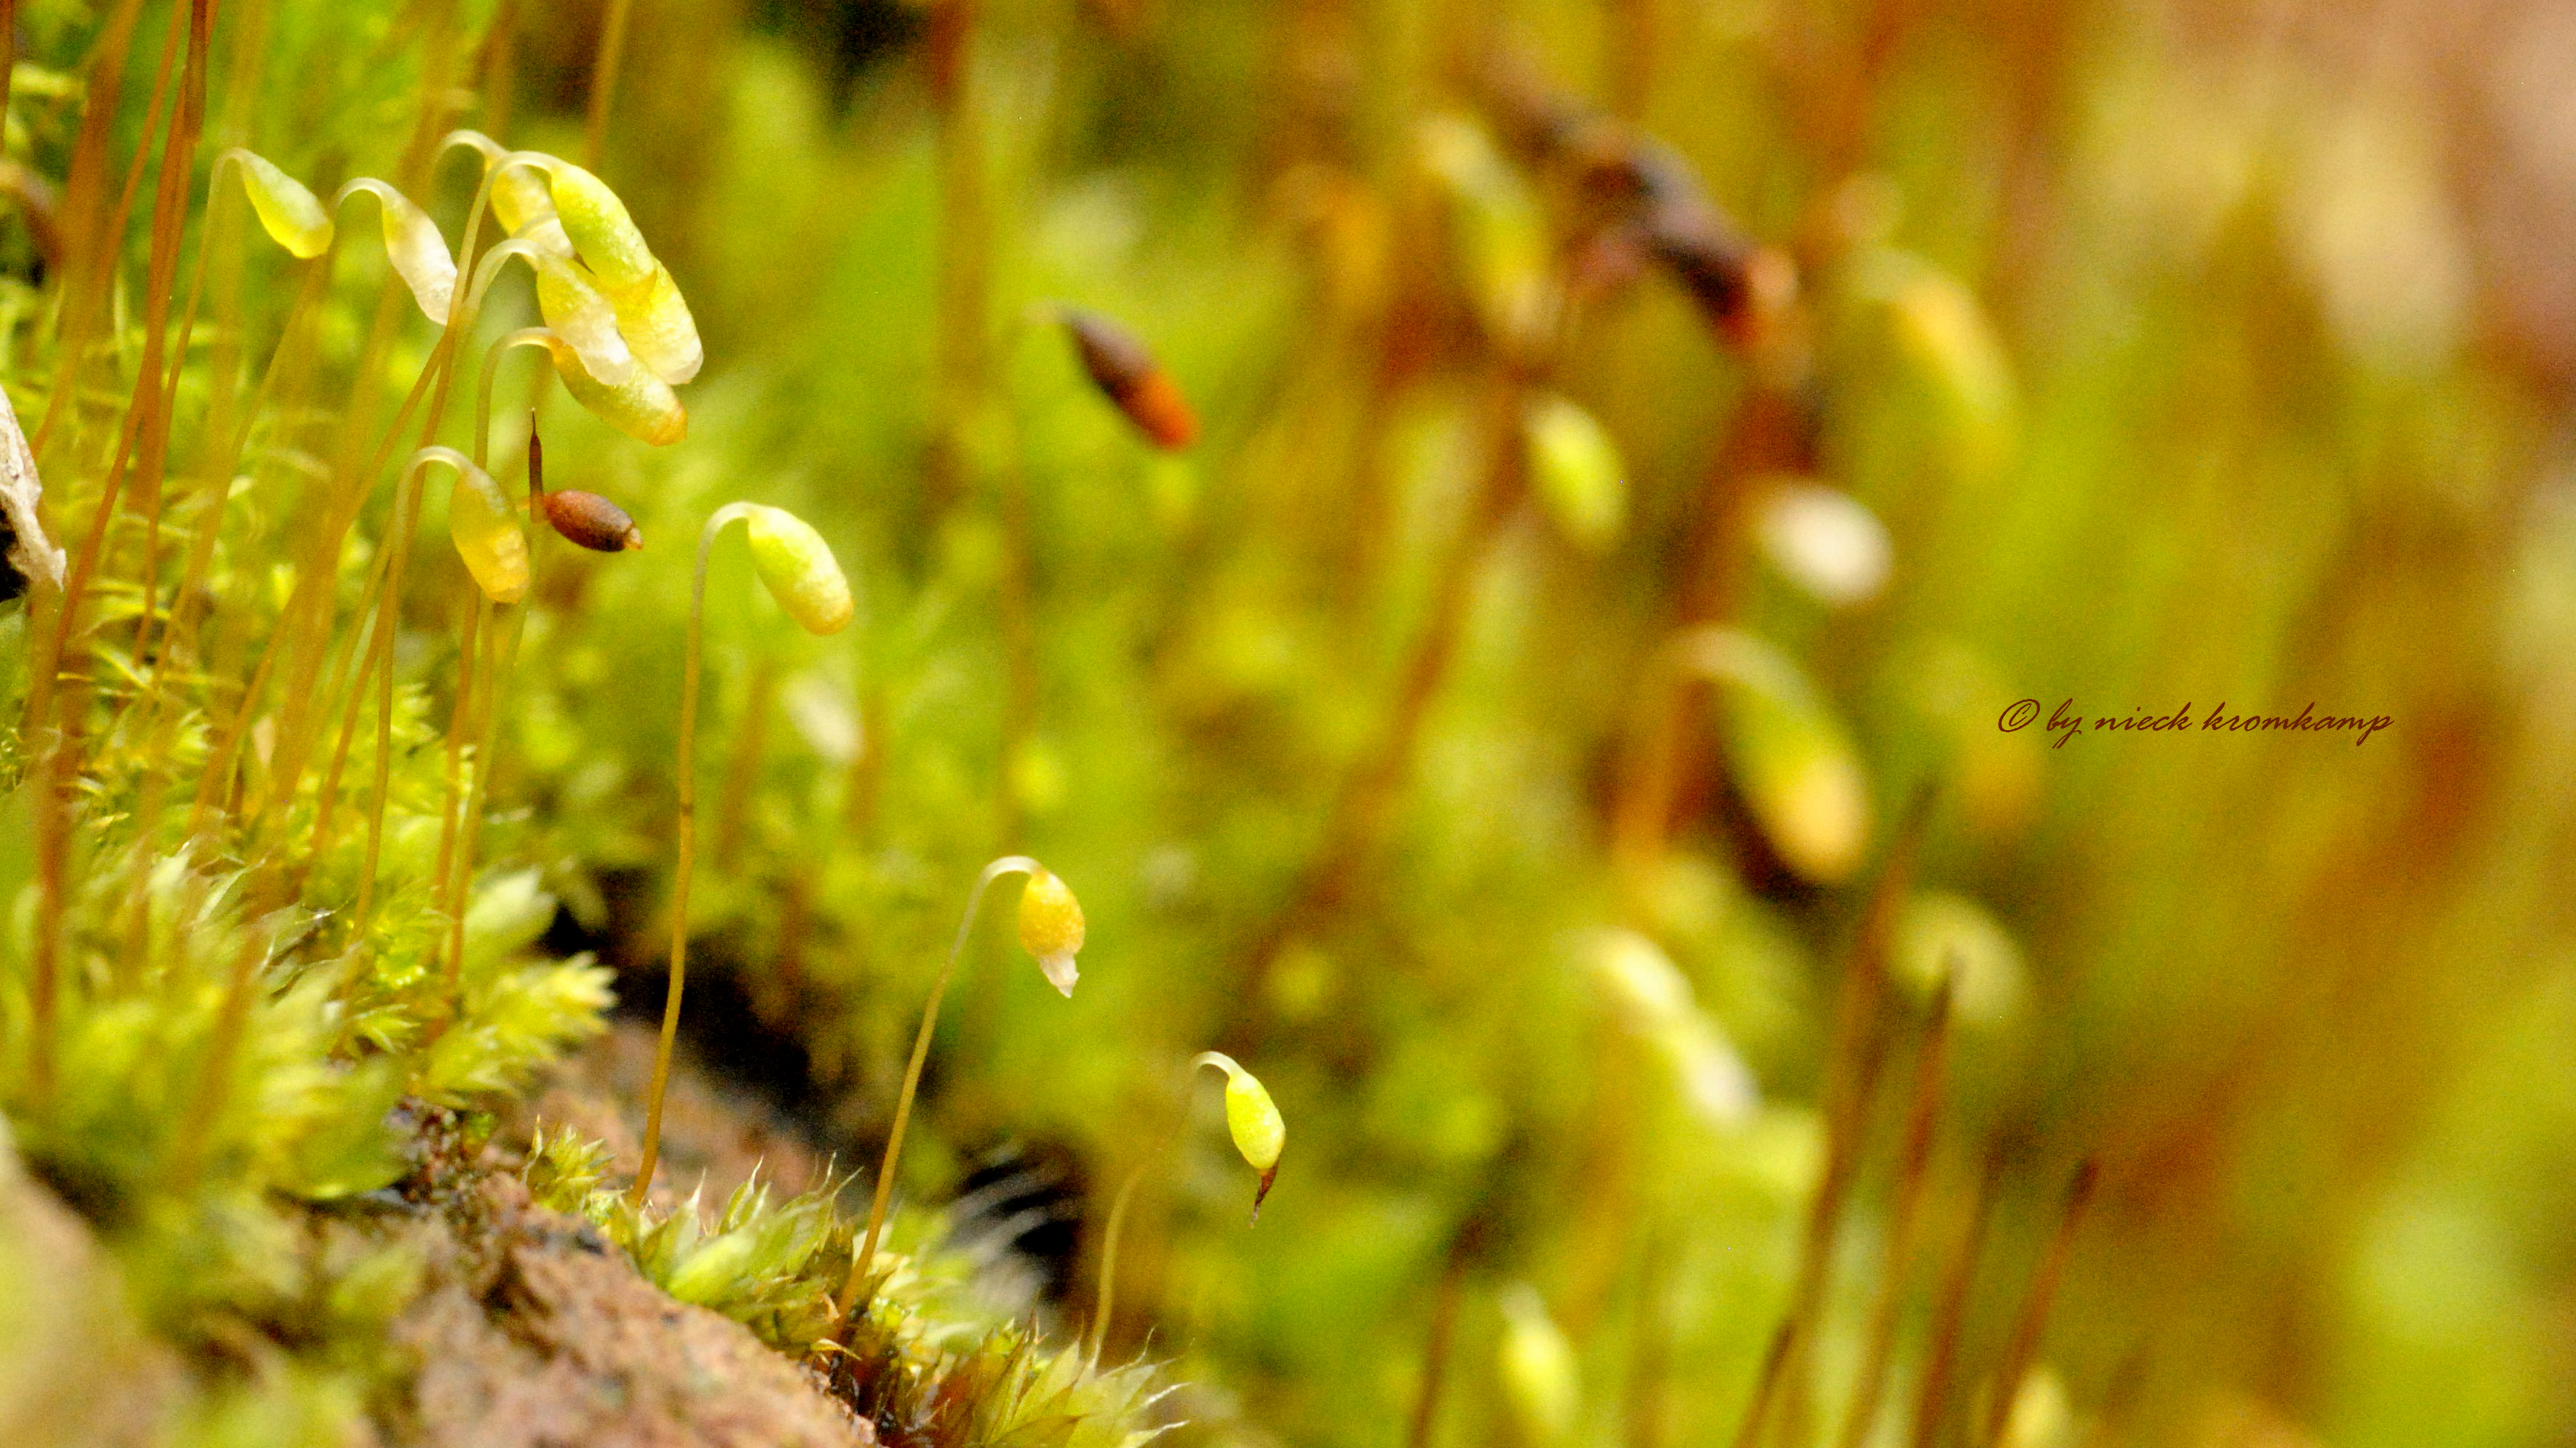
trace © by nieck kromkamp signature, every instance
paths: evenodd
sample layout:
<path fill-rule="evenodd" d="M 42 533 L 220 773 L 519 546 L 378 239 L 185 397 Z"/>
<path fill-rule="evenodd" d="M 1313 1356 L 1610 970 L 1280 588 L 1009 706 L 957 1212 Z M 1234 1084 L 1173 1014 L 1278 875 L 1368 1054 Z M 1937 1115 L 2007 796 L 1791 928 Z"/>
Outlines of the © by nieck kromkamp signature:
<path fill-rule="evenodd" d="M 2102 715 L 2087 719 L 2071 697 L 2052 711 L 2045 727 L 2058 737 L 2052 747 L 2062 748 L 2070 739 L 2088 731 L 2105 733 L 2166 732 L 2189 730 L 2230 734 L 2288 732 L 2320 735 L 2353 734 L 2355 747 L 2367 743 L 2373 734 L 2394 724 L 2390 716 L 2320 713 L 2312 702 L 2295 715 L 2276 713 L 2230 713 L 2224 700 L 2196 719 L 2193 704 L 2187 702 L 2171 713 L 2151 713 L 2139 705 L 2128 716 Z M 2037 721 L 2043 707 L 2037 699 L 2022 699 L 2006 707 L 1998 720 L 2001 732 L 2017 732 Z"/>

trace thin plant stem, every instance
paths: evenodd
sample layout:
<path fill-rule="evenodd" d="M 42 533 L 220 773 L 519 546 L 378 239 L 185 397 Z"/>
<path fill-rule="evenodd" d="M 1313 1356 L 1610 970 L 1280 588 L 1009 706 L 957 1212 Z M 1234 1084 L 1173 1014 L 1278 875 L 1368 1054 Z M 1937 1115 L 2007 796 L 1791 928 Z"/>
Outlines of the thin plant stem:
<path fill-rule="evenodd" d="M 1935 1301 L 1909 1442 L 1912 1448 L 1932 1448 L 1947 1405 L 1977 1267 L 1997 1196 L 2004 1158 L 2001 1148 L 1990 1152 L 1961 1242 L 1951 1257 Z"/>
<path fill-rule="evenodd" d="M 1225 1070 L 1205 1052 L 1189 1062 L 1178 1110 L 1171 1127 L 1148 1153 L 1146 1161 L 1133 1168 L 1121 1185 L 1104 1226 L 1096 1308 L 1086 1348 L 1086 1372 L 1096 1370 L 1115 1302 L 1116 1266 L 1126 1213 L 1134 1192 L 1152 1161 L 1169 1153 L 1186 1132 L 1193 1112 L 1190 1091 L 1202 1069 Z"/>
<path fill-rule="evenodd" d="M 374 791 L 366 849 L 357 902 L 351 916 L 353 939 L 363 939 L 369 921 L 382 839 L 383 810 L 389 783 L 392 747 L 391 670 L 391 634 L 397 621 L 404 557 L 408 552 L 418 518 L 424 473 L 431 464 L 441 464 L 461 472 L 470 462 L 452 449 L 430 446 L 421 448 L 397 480 L 395 514 L 386 545 L 385 585 L 377 607 L 371 662 L 381 668 L 376 753 L 373 761 Z M 317 823 L 317 844 L 324 838 Z"/>
<path fill-rule="evenodd" d="M 857 1307 L 882 1234 L 903 1142 L 941 1003 L 976 920 L 981 901 L 990 885 L 1004 874 L 1032 874 L 1042 868 L 1036 860 L 1012 854 L 995 860 L 986 866 L 974 884 L 950 950 L 928 998 L 899 1096 L 885 1152 L 879 1168 L 869 1221 L 860 1250 L 853 1260 L 835 1310 L 836 1319 L 845 1321 Z"/>
<path fill-rule="evenodd" d="M 446 898 L 448 925 L 446 980 L 453 1019 L 461 1019 L 464 1012 L 462 967 L 468 902 L 486 799 L 497 750 L 500 703 L 516 664 L 529 606 L 512 606 L 506 624 L 490 644 L 497 656 L 487 662 L 479 712 L 480 722 L 471 784 L 463 811 L 463 832 Z"/>
<path fill-rule="evenodd" d="M 1799 1328 L 1798 1319 L 1786 1318 L 1777 1326 L 1767 1347 L 1747 1402 L 1745 1413 L 1731 1442 L 1733 1448 L 1755 1448 L 1789 1360 Z"/>
<path fill-rule="evenodd" d="M 1456 1320 L 1462 1303 L 1470 1256 L 1471 1233 L 1464 1229 L 1451 1246 L 1436 1290 L 1424 1356 L 1423 1375 L 1407 1425 L 1404 1448 L 1431 1448 L 1455 1337 Z"/>
<path fill-rule="evenodd" d="M 497 641 L 498 658 L 486 664 L 472 782 L 462 813 L 462 841 L 454 859 L 452 876 L 443 869 L 437 877 L 445 900 L 449 929 L 445 978 L 454 1021 L 464 1015 L 462 967 L 465 944 L 466 916 L 486 797 L 497 753 L 500 704 L 515 667 L 527 616 L 534 603 L 540 529 L 535 524 L 543 498 L 542 444 L 531 412 L 528 457 L 530 585 L 527 599 L 511 610 L 505 636 Z M 488 413 L 491 368 L 488 354 L 483 381 L 484 413 Z M 479 608 L 488 609 L 490 601 L 478 591 Z"/>
<path fill-rule="evenodd" d="M 608 0 L 588 98 L 585 135 L 584 166 L 595 172 L 601 167 L 608 125 L 621 66 L 632 0 Z"/>
<path fill-rule="evenodd" d="M 1982 1443 L 1992 1445 L 2002 1442 L 2022 1382 L 2034 1358 L 2077 1234 L 2098 1183 L 2097 1163 L 2089 1158 L 2079 1165 L 2069 1186 L 2056 1230 L 2034 1273 L 1997 1370 Z"/>
<path fill-rule="evenodd" d="M 442 900 L 446 898 L 446 886 L 454 861 L 462 792 L 462 752 L 472 721 L 481 633 L 492 611 L 491 599 L 475 586 L 473 602 L 460 629 L 457 683 L 446 740 L 441 818 L 441 836 L 432 877 L 438 884 Z"/>
<path fill-rule="evenodd" d="M 1930 1180 L 1929 1166 L 1936 1130 L 1951 1034 L 1957 966 L 1954 960 L 1933 1001 L 1919 1047 L 1896 1183 L 1896 1191 L 1878 1294 L 1865 1331 L 1863 1357 L 1840 1439 L 1843 1448 L 1864 1448 L 1877 1419 L 1893 1350 L 1899 1308 L 1918 1237 L 1921 1209 Z"/>
<path fill-rule="evenodd" d="M 645 1202 L 658 1161 L 665 1097 L 685 984 L 688 898 L 693 867 L 695 816 L 694 745 L 702 669 L 702 628 L 706 583 L 713 544 L 727 525 L 750 516 L 750 504 L 732 503 L 718 509 L 702 528 L 696 555 L 685 655 L 682 712 L 676 760 L 678 803 L 676 862 L 671 910 L 672 928 L 665 1009 L 648 1097 L 647 1118 L 638 1170 L 629 1195 L 629 1206 L 640 1211 Z"/>
<path fill-rule="evenodd" d="M 29 447 L 41 463 L 58 420 L 77 407 L 73 401 L 80 364 L 86 354 L 91 317 L 89 273 L 110 268 L 115 249 L 101 246 L 97 232 L 104 219 L 98 215 L 106 170 L 110 124 L 119 112 L 125 72 L 142 0 L 123 0 L 109 19 L 94 50 L 82 109 L 83 117 L 68 170 L 60 212 L 66 232 L 63 254 L 69 262 L 55 321 L 60 357 L 46 407 Z M 148 147 L 152 127 L 145 127 L 140 145 Z M 170 52 L 166 45 L 162 74 L 166 78 Z M 176 45 L 175 27 L 169 44 Z"/>
<path fill-rule="evenodd" d="M 40 727 L 51 709 L 58 676 L 76 630 L 86 591 L 100 564 L 139 437 L 144 471 L 156 477 L 167 429 L 159 408 L 165 337 L 196 136 L 195 124 L 201 117 L 201 86 L 185 86 L 164 138 L 162 172 L 157 186 L 147 280 L 144 350 L 115 458 L 53 614 L 53 626 L 37 659 L 26 714 L 31 727 Z M 129 204 L 160 112 L 177 43 L 186 34 L 191 65 L 202 75 L 205 31 L 211 24 L 211 0 L 195 0 L 184 18 L 174 8 L 170 41 L 165 47 L 154 99 L 126 193 Z M 111 234 L 121 235 L 126 206 L 121 204 Z"/>
<path fill-rule="evenodd" d="M 1523 401 L 1532 378 L 1523 366 L 1505 362 L 1490 385 L 1484 429 L 1487 465 L 1467 518 L 1438 563 L 1426 620 L 1412 643 L 1386 717 L 1372 746 L 1340 785 L 1320 845 L 1310 859 L 1286 907 L 1277 913 L 1250 950 L 1237 1000 L 1248 1004 L 1263 999 L 1263 985 L 1281 950 L 1318 916 L 1338 906 L 1370 859 L 1411 770 L 1423 728 L 1463 639 L 1481 565 L 1526 488 L 1526 457 L 1519 441 Z"/>
<path fill-rule="evenodd" d="M 1886 1041 L 1879 1020 L 1886 991 L 1886 956 L 1898 909 L 1907 895 L 1932 795 L 1920 790 L 1887 848 L 1843 969 L 1832 1038 L 1828 1048 L 1825 1102 L 1826 1157 L 1816 1194 L 1811 1203 L 1786 1315 L 1788 1330 L 1777 1396 L 1783 1421 L 1794 1426 L 1803 1421 L 1806 1405 L 1807 1352 L 1823 1307 L 1832 1256 L 1859 1162 L 1870 1109 L 1884 1063 Z M 1748 1442 L 1759 1441 L 1759 1416 L 1747 1421 Z"/>
<path fill-rule="evenodd" d="M 1145 1175 L 1147 1167 L 1141 1164 L 1129 1172 L 1114 1198 L 1104 1229 L 1095 1313 L 1085 1350 L 1086 1371 L 1096 1371 L 1115 1304 L 1117 1261 L 1125 1218 L 1135 1190 Z"/>

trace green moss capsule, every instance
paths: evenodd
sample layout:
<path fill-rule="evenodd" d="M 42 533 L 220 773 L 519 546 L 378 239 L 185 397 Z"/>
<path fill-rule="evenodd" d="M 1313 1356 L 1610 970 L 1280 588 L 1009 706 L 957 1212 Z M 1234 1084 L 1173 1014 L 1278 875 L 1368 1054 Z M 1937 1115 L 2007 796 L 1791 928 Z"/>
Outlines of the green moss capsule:
<path fill-rule="evenodd" d="M 616 324 L 636 358 L 665 382 L 677 386 L 695 378 L 703 362 L 703 347 L 689 308 L 667 268 L 656 266 L 650 279 L 642 286 L 612 295 Z"/>
<path fill-rule="evenodd" d="M 574 164 L 557 160 L 549 166 L 551 197 L 564 230 L 582 261 L 599 277 L 604 289 L 615 294 L 649 285 L 659 265 L 621 200 L 597 176 Z"/>
<path fill-rule="evenodd" d="M 754 504 L 746 508 L 746 532 L 755 570 L 782 608 L 804 629 L 819 636 L 836 633 L 851 621 L 856 607 L 846 579 L 826 542 L 812 526 L 783 509 Z"/>
<path fill-rule="evenodd" d="M 222 153 L 217 163 L 229 162 L 237 167 L 249 200 L 264 230 L 277 244 L 301 260 L 318 257 L 328 248 L 335 233 L 335 223 L 316 194 L 269 161 L 247 150 L 236 148 Z"/>
<path fill-rule="evenodd" d="M 1284 1120 L 1266 1090 L 1254 1076 L 1225 1054 L 1208 1050 L 1195 1057 L 1192 1065 L 1218 1068 L 1227 1075 L 1226 1114 L 1230 1136 L 1245 1161 L 1260 1173 L 1252 1213 L 1254 1220 L 1274 1182 L 1284 1142 Z"/>
<path fill-rule="evenodd" d="M 640 365 L 629 364 L 613 381 L 592 375 L 575 348 L 558 336 L 546 340 L 559 376 L 575 400 L 589 412 L 639 440 L 659 447 L 676 443 L 687 435 L 687 412 L 669 385 Z"/>
<path fill-rule="evenodd" d="M 523 599 L 530 582 L 530 565 L 526 542 L 495 482 L 481 469 L 467 463 L 458 467 L 449 509 L 449 527 L 453 544 L 479 588 L 496 603 L 511 604 Z"/>

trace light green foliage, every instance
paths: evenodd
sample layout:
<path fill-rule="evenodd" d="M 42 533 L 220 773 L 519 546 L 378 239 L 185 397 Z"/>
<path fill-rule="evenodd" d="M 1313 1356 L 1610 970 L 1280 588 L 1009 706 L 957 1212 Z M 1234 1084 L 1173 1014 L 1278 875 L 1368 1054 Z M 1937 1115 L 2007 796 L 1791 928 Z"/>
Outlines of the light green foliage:
<path fill-rule="evenodd" d="M 833 1210 L 837 1183 L 830 1182 L 782 1202 L 773 1202 L 770 1187 L 755 1176 L 728 1196 L 720 1212 L 704 1214 L 696 1194 L 667 1213 L 636 1212 L 620 1194 L 602 1193 L 590 1197 L 587 1210 L 648 1278 L 681 1301 L 708 1308 L 744 1323 L 768 1344 L 800 1357 L 834 1329 L 832 1303 L 856 1246 L 856 1230 Z"/>

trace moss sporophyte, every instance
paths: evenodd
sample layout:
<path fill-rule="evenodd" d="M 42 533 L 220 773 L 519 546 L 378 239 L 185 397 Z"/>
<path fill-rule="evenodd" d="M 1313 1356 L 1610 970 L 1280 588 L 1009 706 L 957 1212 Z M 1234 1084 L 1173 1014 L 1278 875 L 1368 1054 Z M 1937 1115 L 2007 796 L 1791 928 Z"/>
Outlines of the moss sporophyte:
<path fill-rule="evenodd" d="M 1200 1068 L 1214 1068 L 1226 1074 L 1225 1113 L 1229 1134 L 1238 1153 L 1259 1175 L 1248 1225 L 1257 1223 L 1260 1208 L 1275 1180 L 1285 1135 L 1284 1120 L 1261 1082 L 1231 1057 L 1217 1051 L 1205 1051 L 1192 1058 L 1186 1074 L 1194 1081 Z M 1097 1299 L 1086 1358 L 1096 1368 L 1114 1308 L 1118 1254 L 1127 1212 L 1135 1190 L 1152 1161 L 1131 1169 L 1115 1196 L 1103 1230 Z M 1186 1087 L 1180 1116 L 1165 1143 L 1179 1136 L 1189 1120 Z"/>
<path fill-rule="evenodd" d="M 694 859 L 695 801 L 694 747 L 702 666 L 703 615 L 709 564 L 714 544 L 727 526 L 743 521 L 756 574 L 779 604 L 804 630 L 821 636 L 836 633 L 850 622 L 856 607 L 847 581 L 827 544 L 812 527 L 784 509 L 738 501 L 719 508 L 702 528 L 697 549 L 686 641 L 682 709 L 675 764 L 678 797 L 676 859 L 672 901 L 668 991 L 648 1099 L 646 1127 L 638 1171 L 630 1192 L 630 1204 L 640 1208 L 649 1192 L 659 1153 L 664 1101 L 685 983 L 689 892 Z"/>
<path fill-rule="evenodd" d="M 1027 875 L 1017 921 L 1020 942 L 1038 961 L 1048 981 L 1069 998 L 1077 980 L 1075 957 L 1085 938 L 1085 925 L 1079 904 L 1071 889 L 1033 858 L 1013 854 L 991 861 L 976 878 L 949 952 L 926 1003 L 898 1099 L 886 1147 L 878 1172 L 868 1225 L 836 1304 L 836 1318 L 846 1321 L 863 1300 L 888 1211 L 897 1166 L 940 1006 L 975 922 L 984 895 L 994 881 L 1008 874 Z"/>

